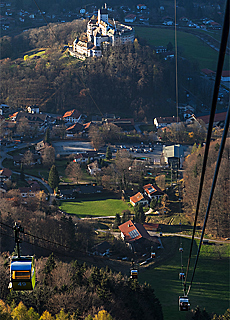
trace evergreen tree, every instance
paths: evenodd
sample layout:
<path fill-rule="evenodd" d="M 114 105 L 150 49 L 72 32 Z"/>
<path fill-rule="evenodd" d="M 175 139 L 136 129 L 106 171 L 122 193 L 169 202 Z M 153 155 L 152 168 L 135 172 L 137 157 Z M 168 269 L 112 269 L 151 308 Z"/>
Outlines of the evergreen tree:
<path fill-rule="evenodd" d="M 172 51 L 173 50 L 173 46 L 171 42 L 170 41 L 167 45 L 167 51 Z"/>
<path fill-rule="evenodd" d="M 156 207 L 157 202 L 157 198 L 153 198 L 150 203 L 150 208 L 153 209 Z"/>
<path fill-rule="evenodd" d="M 123 213 L 121 221 L 121 223 L 125 223 L 126 221 L 130 220 L 130 211 L 129 210 L 125 210 L 121 213 Z"/>
<path fill-rule="evenodd" d="M 106 160 L 108 160 L 112 159 L 112 152 L 109 146 L 107 147 L 106 156 Z"/>
<path fill-rule="evenodd" d="M 50 144 L 50 130 L 48 127 L 45 133 L 44 142 Z"/>
<path fill-rule="evenodd" d="M 135 205 L 134 212 L 135 210 L 135 214 L 134 218 L 135 222 L 142 223 L 146 222 L 145 221 L 145 217 L 146 218 L 145 214 L 143 210 L 143 206 L 140 204 L 139 203 L 136 207 Z"/>
<path fill-rule="evenodd" d="M 49 186 L 53 189 L 57 188 L 59 183 L 59 175 L 57 169 L 55 165 L 53 165 L 50 170 L 49 174 L 48 181 Z"/>
<path fill-rule="evenodd" d="M 121 223 L 121 219 L 120 214 L 116 213 L 114 224 L 114 229 L 117 229 L 118 227 Z"/>

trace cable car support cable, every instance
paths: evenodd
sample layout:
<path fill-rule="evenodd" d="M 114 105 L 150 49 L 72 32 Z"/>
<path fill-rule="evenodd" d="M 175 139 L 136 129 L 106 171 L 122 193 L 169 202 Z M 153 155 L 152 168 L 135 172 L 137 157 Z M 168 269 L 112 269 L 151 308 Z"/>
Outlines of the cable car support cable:
<path fill-rule="evenodd" d="M 215 114 L 216 107 L 219 89 L 221 78 L 224 61 L 228 38 L 229 32 L 229 0 L 227 0 L 226 5 L 224 21 L 222 35 L 220 48 L 216 75 L 212 103 L 210 115 L 209 119 L 209 123 L 206 141 L 205 148 L 202 170 L 200 181 L 199 191 L 197 201 L 194 223 L 192 238 L 188 261 L 186 273 L 184 285 L 184 293 L 186 290 L 186 283 L 188 275 L 191 258 L 193 245 L 195 234 L 196 226 L 198 215 L 200 204 L 201 197 L 203 186 L 206 167 L 210 143 L 211 141 L 211 137 Z"/>
<path fill-rule="evenodd" d="M 189 292 L 192 284 L 195 273 L 196 268 L 202 243 L 206 226 L 210 210 L 212 200 L 215 188 L 219 170 L 223 153 L 226 140 L 228 132 L 230 116 L 230 107 L 229 105 L 225 121 L 224 131 L 223 134 L 220 147 L 218 156 L 214 175 L 211 189 L 208 203 L 205 216 L 202 232 L 199 245 L 195 262 L 192 276 L 190 284 L 187 293 L 187 296 Z"/>

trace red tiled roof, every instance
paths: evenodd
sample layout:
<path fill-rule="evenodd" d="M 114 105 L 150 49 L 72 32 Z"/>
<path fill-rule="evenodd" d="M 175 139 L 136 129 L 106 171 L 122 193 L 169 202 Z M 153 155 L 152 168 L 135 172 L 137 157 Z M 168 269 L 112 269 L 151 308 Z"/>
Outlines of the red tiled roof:
<path fill-rule="evenodd" d="M 119 226 L 120 231 L 123 233 L 126 241 L 131 242 L 135 241 L 142 238 L 151 239 L 151 238 L 145 229 L 142 225 L 138 223 L 134 223 L 130 220 Z"/>
<path fill-rule="evenodd" d="M 9 178 L 12 174 L 12 171 L 11 170 L 7 168 L 4 168 L 0 170 L 0 174 L 1 176 L 5 176 Z"/>
<path fill-rule="evenodd" d="M 209 69 L 205 68 L 206 69 L 202 69 L 201 72 L 207 75 L 211 75 L 216 73 L 215 72 Z"/>
<path fill-rule="evenodd" d="M 136 203 L 145 198 L 144 197 L 139 191 L 138 193 L 131 197 L 130 196 L 130 201 L 133 201 L 131 202 Z"/>
<path fill-rule="evenodd" d="M 69 111 L 68 111 L 64 114 L 63 118 L 71 117 L 78 118 L 79 118 L 81 114 L 78 110 L 74 109 Z"/>
<path fill-rule="evenodd" d="M 162 190 L 157 186 L 155 185 L 153 186 L 152 184 L 148 184 L 144 186 L 143 187 L 143 188 L 146 192 L 147 193 L 150 195 L 152 195 L 156 193 L 161 193 L 163 194 Z"/>
<path fill-rule="evenodd" d="M 214 121 L 214 122 L 225 121 L 226 116 L 227 112 L 223 112 L 215 114 Z M 210 115 L 206 115 L 202 116 L 196 118 L 198 119 L 202 119 L 205 123 L 206 124 L 210 123 L 209 122 L 209 119 Z"/>
<path fill-rule="evenodd" d="M 227 71 L 222 71 L 222 77 L 230 77 L 230 71 L 229 70 Z"/>
<path fill-rule="evenodd" d="M 92 122 L 90 122 L 83 124 L 84 128 L 84 129 L 88 129 L 90 126 Z"/>

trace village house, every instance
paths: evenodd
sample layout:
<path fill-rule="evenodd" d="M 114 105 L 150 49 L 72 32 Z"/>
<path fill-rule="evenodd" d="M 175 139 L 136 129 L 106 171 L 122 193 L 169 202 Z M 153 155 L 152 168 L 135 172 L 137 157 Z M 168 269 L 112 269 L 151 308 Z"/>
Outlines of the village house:
<path fill-rule="evenodd" d="M 66 129 L 66 136 L 68 137 L 72 137 L 76 134 L 79 134 L 81 131 L 82 133 L 82 131 L 84 127 L 82 124 L 78 123 L 74 123 L 74 124 Z"/>
<path fill-rule="evenodd" d="M 42 159 L 40 154 L 33 153 L 32 155 L 32 159 L 30 163 L 27 163 L 28 166 L 39 165 L 42 163 Z M 13 156 L 13 160 L 14 166 L 20 166 L 22 162 L 23 164 L 24 154 L 21 154 Z"/>
<path fill-rule="evenodd" d="M 134 22 L 136 19 L 136 15 L 134 14 L 128 14 L 125 18 L 125 22 L 128 23 L 126 22 L 130 23 Z"/>
<path fill-rule="evenodd" d="M 163 46 L 156 46 L 155 45 L 154 50 L 156 54 L 163 53 L 167 51 L 167 48 Z"/>
<path fill-rule="evenodd" d="M 144 4 L 138 4 L 137 7 L 138 10 L 146 10 L 147 8 L 148 7 Z"/>
<path fill-rule="evenodd" d="M 35 105 L 27 107 L 27 109 L 28 113 L 35 114 L 40 114 L 40 111 L 38 106 Z"/>
<path fill-rule="evenodd" d="M 229 70 L 227 71 L 222 71 L 221 80 L 221 81 L 226 82 L 230 82 L 230 71 Z"/>
<path fill-rule="evenodd" d="M 214 119 L 213 126 L 222 126 L 225 122 L 226 117 L 227 113 L 227 111 L 223 110 L 217 110 L 215 114 Z M 205 123 L 206 127 L 209 123 L 210 114 L 199 114 L 201 115 L 197 115 L 196 119 L 198 120 L 202 120 Z"/>
<path fill-rule="evenodd" d="M 11 179 L 12 173 L 12 171 L 11 170 L 7 168 L 2 168 L 4 169 L 0 169 L 0 182 L 4 182 Z"/>
<path fill-rule="evenodd" d="M 150 236 L 142 224 L 138 223 L 135 223 L 130 220 L 129 220 L 118 227 L 121 232 L 121 238 L 129 245 L 130 249 L 137 251 L 142 250 L 140 249 L 144 246 L 146 250 L 146 246 L 160 245 L 158 238 L 159 237 Z"/>
<path fill-rule="evenodd" d="M 73 160 L 73 162 L 82 163 L 87 163 L 88 161 L 92 161 L 98 159 L 100 159 L 100 155 L 95 151 L 87 151 L 89 152 L 77 153 L 75 156 Z"/>
<path fill-rule="evenodd" d="M 131 197 L 130 198 L 130 203 L 134 206 L 139 205 L 137 204 L 142 204 L 143 206 L 148 205 L 149 202 L 148 201 L 143 195 L 141 192 L 138 192 L 138 193 Z"/>
<path fill-rule="evenodd" d="M 92 247 L 91 251 L 93 255 L 108 256 L 110 252 L 111 245 L 106 241 L 103 242 L 98 244 Z"/>
<path fill-rule="evenodd" d="M 35 197 L 38 192 L 40 191 L 40 187 L 37 181 L 36 181 L 31 180 L 27 181 L 30 186 L 28 187 L 19 187 L 19 189 L 20 193 L 23 198 L 31 197 Z"/>
<path fill-rule="evenodd" d="M 90 175 L 94 175 L 98 172 L 102 170 L 99 168 L 99 165 L 98 160 L 95 160 L 95 161 L 87 165 L 88 170 L 90 174 Z"/>
<path fill-rule="evenodd" d="M 179 123 L 181 121 L 179 117 L 178 117 L 172 116 L 174 117 L 158 117 L 154 118 L 153 123 L 156 127 L 157 128 L 168 126 L 174 123 Z"/>
<path fill-rule="evenodd" d="M 144 193 L 150 200 L 154 198 L 158 200 L 160 197 L 164 195 L 164 193 L 158 186 L 150 184 L 148 184 L 144 186 L 143 185 Z"/>
<path fill-rule="evenodd" d="M 11 121 L 16 121 L 17 125 L 21 119 L 22 121 L 24 117 L 25 118 L 27 119 L 30 126 L 38 125 L 40 127 L 46 123 L 47 121 L 47 115 L 43 114 L 37 114 L 29 113 L 21 111 L 22 112 L 17 112 L 10 116 Z"/>
<path fill-rule="evenodd" d="M 66 122 L 76 123 L 80 122 L 82 115 L 78 110 L 74 109 L 73 110 L 67 111 L 63 116 L 63 120 Z"/>

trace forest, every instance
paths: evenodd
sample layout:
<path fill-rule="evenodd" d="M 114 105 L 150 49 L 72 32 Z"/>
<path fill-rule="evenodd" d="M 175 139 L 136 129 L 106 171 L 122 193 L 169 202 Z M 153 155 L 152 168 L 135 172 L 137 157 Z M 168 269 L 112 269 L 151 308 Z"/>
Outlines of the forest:
<path fill-rule="evenodd" d="M 169 115 L 176 115 L 175 98 L 175 68 L 174 61 L 166 61 L 156 55 L 151 48 L 145 45 L 140 45 L 138 39 L 134 40 L 134 44 L 112 47 L 103 53 L 103 57 L 99 59 L 91 58 L 81 61 L 68 55 L 63 49 L 65 44 L 70 43 L 85 30 L 85 21 L 76 20 L 70 23 L 60 24 L 52 24 L 43 27 L 31 29 L 15 37 L 5 37 L 1 39 L 2 58 L 1 63 L 1 94 L 0 101 L 9 105 L 14 108 L 20 108 L 35 104 L 39 106 L 41 111 L 45 112 L 62 113 L 69 109 L 75 108 L 87 115 L 105 113 L 114 113 L 121 117 L 133 117 L 137 120 L 142 121 L 156 116 Z M 195 66 L 182 59 L 180 63 L 180 70 L 194 70 Z M 186 74 L 179 72 L 179 80 L 182 84 Z"/>
<path fill-rule="evenodd" d="M 69 319 L 70 315 L 72 320 L 83 319 L 92 319 L 92 316 L 104 309 L 115 319 L 119 320 L 126 319 L 140 319 L 163 320 L 161 305 L 159 301 L 154 294 L 154 290 L 148 285 L 140 285 L 137 280 L 133 281 L 119 274 L 113 273 L 108 267 L 102 269 L 84 264 L 80 264 L 75 259 L 70 263 L 62 262 L 56 259 L 53 254 L 46 258 L 37 259 L 36 266 L 37 285 L 32 292 L 28 291 L 13 291 L 9 292 L 7 288 L 9 282 L 7 260 L 1 259 L 0 271 L 1 275 L 1 298 L 10 305 L 18 305 L 21 301 L 26 308 L 33 309 L 33 314 L 37 314 L 44 315 L 44 312 L 51 314 L 57 314 L 61 312 L 66 315 L 64 319 Z M 26 317 L 26 314 L 22 314 L 20 319 L 36 319 L 36 317 Z M 2 315 L 2 305 L 0 302 L 0 315 Z M 44 316 L 42 319 L 51 319 Z M 15 319 L 19 319 L 16 314 Z"/>
<path fill-rule="evenodd" d="M 207 225 L 206 232 L 216 237 L 227 237 L 229 233 L 229 219 L 228 215 L 229 209 L 229 161 L 230 139 L 228 138 L 226 142 L 225 149 L 223 155 L 216 185 L 212 202 L 211 208 Z M 186 214 L 193 222 L 195 212 L 200 179 L 203 161 L 204 152 L 204 148 L 197 147 L 199 148 L 193 148 L 193 153 L 186 158 L 184 165 L 185 169 L 184 178 L 184 191 L 183 200 Z M 199 222 L 203 221 L 205 215 L 211 187 L 215 168 L 220 145 L 220 139 L 212 142 L 210 148 L 206 171 L 203 190 L 200 207 L 200 213 L 198 218 Z"/>

